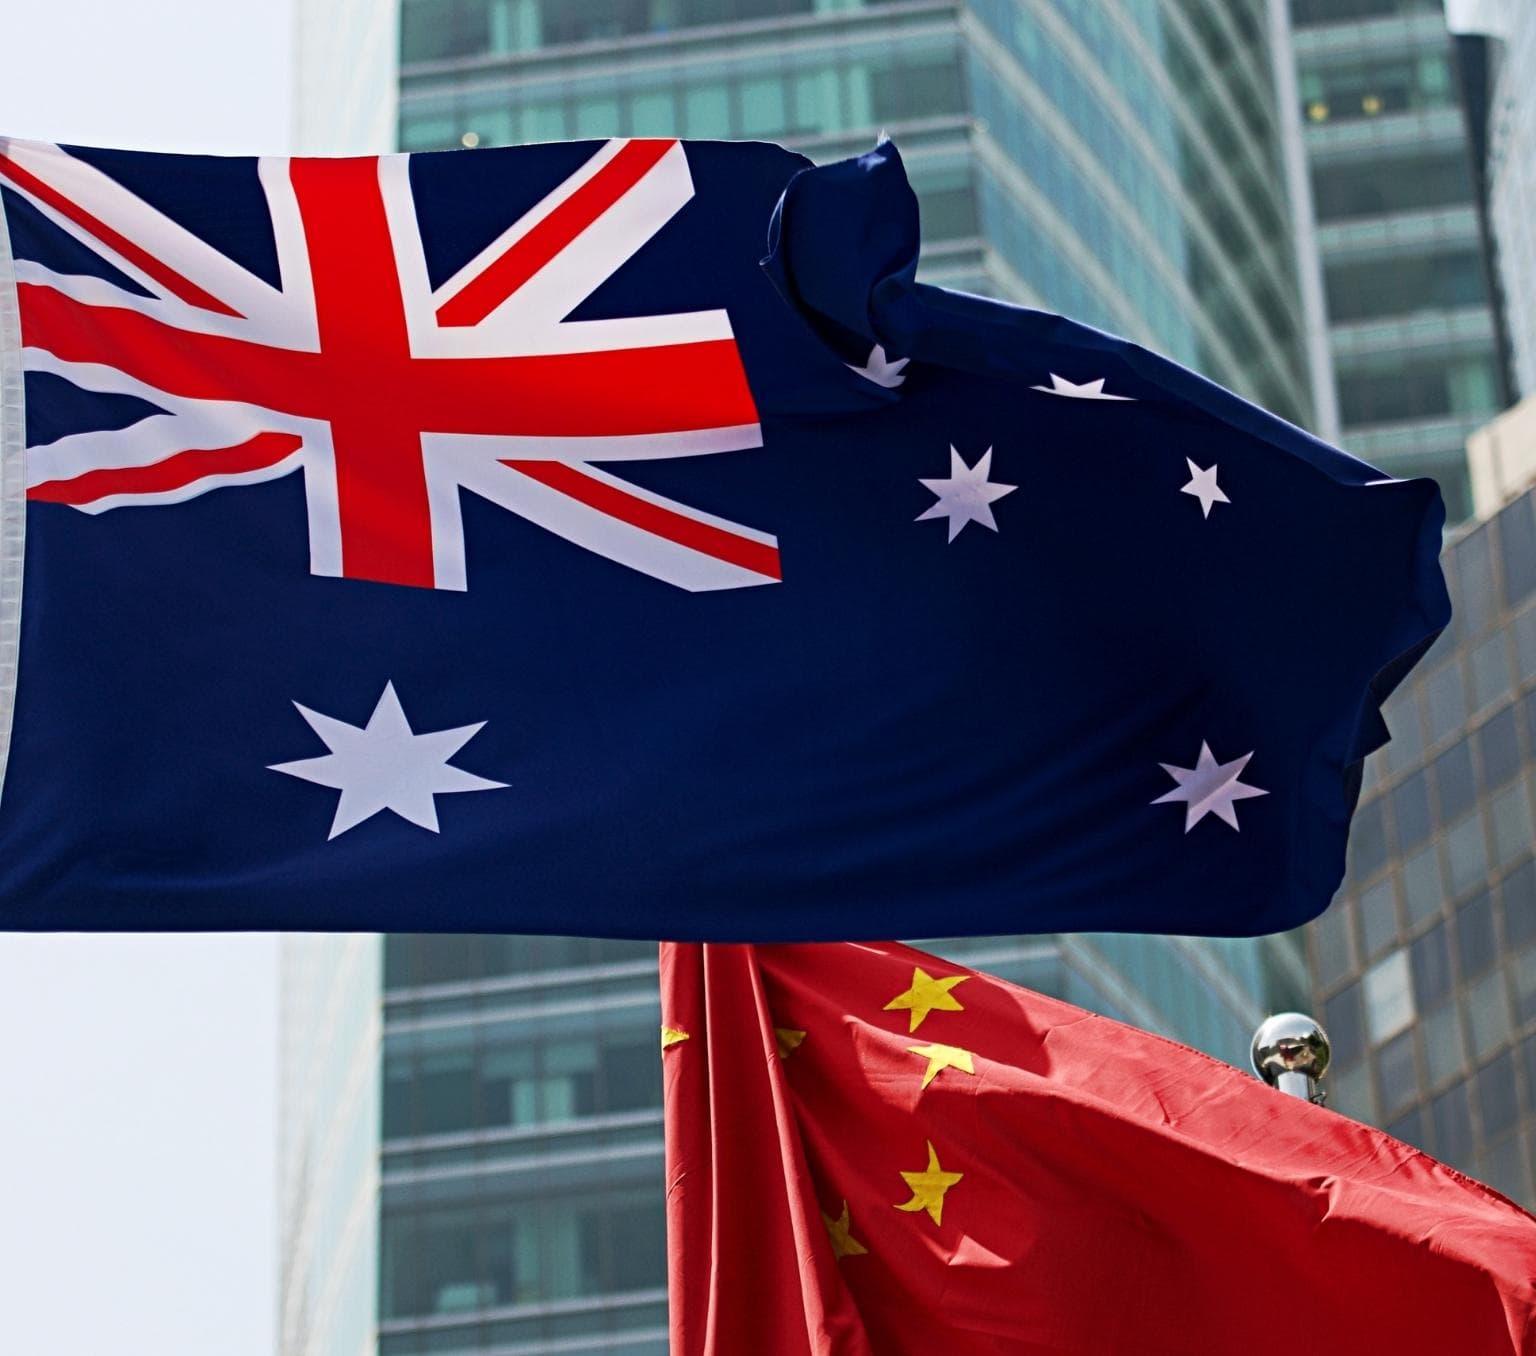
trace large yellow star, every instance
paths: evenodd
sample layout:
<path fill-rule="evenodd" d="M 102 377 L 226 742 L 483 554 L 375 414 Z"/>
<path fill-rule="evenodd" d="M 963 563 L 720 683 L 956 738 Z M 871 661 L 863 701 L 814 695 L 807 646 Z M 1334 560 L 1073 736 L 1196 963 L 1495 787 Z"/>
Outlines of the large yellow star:
<path fill-rule="evenodd" d="M 909 1034 L 915 1032 L 931 1011 L 963 1011 L 963 1005 L 949 992 L 956 986 L 971 977 L 965 974 L 936 980 L 919 967 L 915 967 L 911 986 L 885 1005 L 884 1010 L 909 1009 Z"/>
<path fill-rule="evenodd" d="M 844 1257 L 867 1254 L 868 1249 L 851 1235 L 850 1208 L 844 1199 L 841 1215 L 835 1220 L 823 1213 L 822 1218 L 831 1240 L 835 1258 L 840 1260 Z"/>
<path fill-rule="evenodd" d="M 928 1061 L 922 1082 L 922 1088 L 927 1088 L 937 1075 L 945 1069 L 955 1069 L 970 1075 L 975 1074 L 972 1052 L 961 1048 L 942 1044 L 908 1047 L 909 1052 L 924 1056 Z"/>
<path fill-rule="evenodd" d="M 661 1030 L 661 1047 L 663 1051 L 675 1045 L 690 1039 L 690 1034 L 682 1029 L 662 1025 Z"/>
<path fill-rule="evenodd" d="M 943 1171 L 931 1142 L 927 1141 L 928 1168 L 921 1172 L 900 1172 L 901 1176 L 913 1192 L 912 1200 L 895 1205 L 897 1209 L 910 1212 L 926 1210 L 936 1225 L 941 1224 L 944 1199 L 946 1191 L 962 1180 L 964 1174 Z"/>

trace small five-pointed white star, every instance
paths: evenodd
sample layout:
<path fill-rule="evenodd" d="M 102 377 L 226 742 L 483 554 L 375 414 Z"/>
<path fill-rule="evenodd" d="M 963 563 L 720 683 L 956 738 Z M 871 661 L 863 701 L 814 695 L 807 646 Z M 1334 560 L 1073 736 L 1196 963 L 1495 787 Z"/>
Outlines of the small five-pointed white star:
<path fill-rule="evenodd" d="M 1192 460 L 1186 457 L 1186 462 L 1191 475 L 1190 481 L 1181 488 L 1181 492 L 1195 496 L 1199 499 L 1203 516 L 1208 518 L 1212 505 L 1217 502 L 1230 504 L 1230 500 L 1217 484 L 1217 465 L 1213 464 L 1210 468 L 1202 469 Z"/>
<path fill-rule="evenodd" d="M 905 377 L 901 371 L 909 362 L 909 358 L 888 359 L 882 345 L 875 344 L 864 366 L 845 364 L 854 372 L 883 387 L 894 388 L 904 383 Z"/>
<path fill-rule="evenodd" d="M 1016 490 L 1016 486 L 989 482 L 992 448 L 988 448 L 973 467 L 967 467 L 955 448 L 950 446 L 950 478 L 920 479 L 920 483 L 937 496 L 937 502 L 918 516 L 917 521 L 940 518 L 948 519 L 948 541 L 952 543 L 966 525 L 974 520 L 995 532 L 997 527 L 990 504 Z"/>
<path fill-rule="evenodd" d="M 1108 393 L 1104 391 L 1105 377 L 1082 383 L 1075 383 L 1062 377 L 1055 373 L 1049 373 L 1050 385 L 1033 385 L 1031 389 L 1054 395 L 1072 398 L 1114 401 L 1134 401 L 1134 397 Z"/>
<path fill-rule="evenodd" d="M 331 840 L 386 808 L 419 827 L 438 832 L 434 794 L 494 789 L 506 786 L 449 766 L 448 762 L 486 723 L 482 722 L 449 730 L 417 734 L 412 731 L 391 682 L 387 682 L 366 727 L 360 728 L 293 703 L 330 750 L 329 754 L 270 766 L 274 770 L 337 790 L 341 792 L 329 836 Z"/>
<path fill-rule="evenodd" d="M 1155 799 L 1152 804 L 1187 801 L 1186 833 L 1207 814 L 1214 813 L 1236 830 L 1240 830 L 1234 805 L 1237 800 L 1267 795 L 1268 791 L 1240 782 L 1239 776 L 1253 755 L 1252 751 L 1229 763 L 1219 765 L 1203 740 L 1195 769 L 1181 768 L 1166 764 L 1159 764 L 1178 784 L 1176 788 Z"/>

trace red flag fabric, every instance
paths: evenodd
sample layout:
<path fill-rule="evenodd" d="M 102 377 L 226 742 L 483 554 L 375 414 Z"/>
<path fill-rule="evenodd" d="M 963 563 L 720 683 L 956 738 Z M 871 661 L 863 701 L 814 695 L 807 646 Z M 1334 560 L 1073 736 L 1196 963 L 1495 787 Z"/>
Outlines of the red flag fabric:
<path fill-rule="evenodd" d="M 1199 1052 L 894 943 L 765 946 L 667 943 L 661 947 L 672 1356 L 1105 1356 L 1171 1353 L 1536 1353 L 1536 1220 L 1499 1194 L 1370 1127 L 1278 1092 Z"/>

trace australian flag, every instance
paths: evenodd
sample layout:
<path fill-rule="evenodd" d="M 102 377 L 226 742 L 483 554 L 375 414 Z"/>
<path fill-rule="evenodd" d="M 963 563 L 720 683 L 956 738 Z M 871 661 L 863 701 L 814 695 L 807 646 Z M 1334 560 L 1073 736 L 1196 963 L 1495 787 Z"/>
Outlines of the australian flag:
<path fill-rule="evenodd" d="M 1291 927 L 1320 912 L 1338 884 L 1362 758 L 1386 739 L 1378 705 L 1449 617 L 1437 556 L 1444 511 L 1432 483 L 1394 481 L 1170 362 L 1066 319 L 916 284 L 918 212 L 894 146 L 824 169 L 771 145 L 622 140 L 349 160 L 216 159 L 0 142 L 0 749 L 0 927 L 36 929 L 410 929 L 766 940 L 1101 929 L 1241 935 Z"/>

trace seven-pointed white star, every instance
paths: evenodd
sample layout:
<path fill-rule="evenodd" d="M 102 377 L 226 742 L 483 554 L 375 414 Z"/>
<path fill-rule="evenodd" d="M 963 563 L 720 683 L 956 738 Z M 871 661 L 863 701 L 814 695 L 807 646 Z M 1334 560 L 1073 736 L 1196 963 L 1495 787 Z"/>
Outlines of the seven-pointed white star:
<path fill-rule="evenodd" d="M 1181 488 L 1181 492 L 1195 496 L 1199 499 L 1204 517 L 1208 518 L 1212 505 L 1217 502 L 1230 504 L 1230 500 L 1217 483 L 1217 464 L 1202 470 L 1193 460 L 1186 457 L 1186 462 L 1191 475 L 1190 481 Z"/>
<path fill-rule="evenodd" d="M 1082 383 L 1075 383 L 1062 377 L 1055 373 L 1048 373 L 1051 385 L 1033 385 L 1030 389 L 1059 396 L 1082 399 L 1117 401 L 1134 401 L 1134 397 L 1107 393 L 1103 390 L 1106 378 L 1100 378 Z"/>
<path fill-rule="evenodd" d="M 438 833 L 434 794 L 494 789 L 507 785 L 482 778 L 448 765 L 448 760 L 484 726 L 484 722 L 443 731 L 415 734 L 410 727 L 391 682 L 387 682 L 366 727 L 360 728 L 293 703 L 330 750 L 329 754 L 270 766 L 270 769 L 341 791 L 329 836 L 330 840 L 386 808 L 414 824 Z"/>
<path fill-rule="evenodd" d="M 875 344 L 864 366 L 845 364 L 854 372 L 883 387 L 894 388 L 904 383 L 905 377 L 901 370 L 910 362 L 909 358 L 888 359 L 882 345 Z"/>
<path fill-rule="evenodd" d="M 1202 741 L 1196 768 L 1187 769 L 1165 764 L 1159 764 L 1178 784 L 1176 788 L 1155 799 L 1152 804 L 1182 801 L 1187 802 L 1186 833 L 1207 814 L 1214 813 L 1236 830 L 1240 830 L 1234 804 L 1238 800 L 1267 795 L 1268 791 L 1240 782 L 1239 776 L 1253 755 L 1252 751 L 1229 763 L 1218 765 L 1206 742 Z"/>
<path fill-rule="evenodd" d="M 953 542 L 963 528 L 973 520 L 996 532 L 998 528 L 989 504 L 1014 491 L 1016 486 L 989 482 L 991 447 L 982 455 L 974 467 L 967 467 L 955 448 L 950 446 L 950 478 L 921 479 L 920 483 L 937 496 L 937 502 L 918 516 L 915 521 L 939 518 L 948 519 L 948 541 Z"/>

